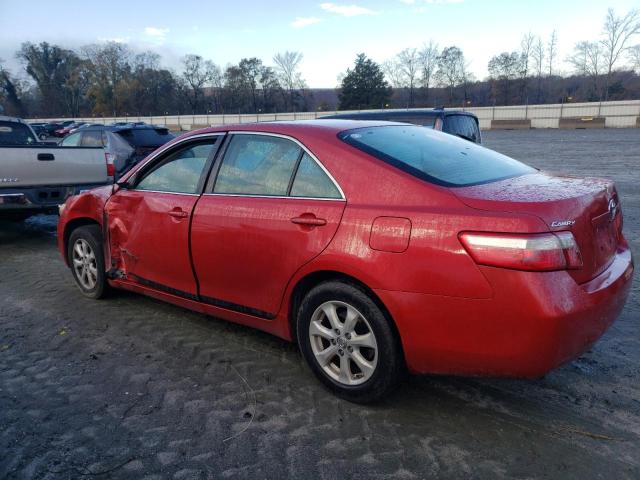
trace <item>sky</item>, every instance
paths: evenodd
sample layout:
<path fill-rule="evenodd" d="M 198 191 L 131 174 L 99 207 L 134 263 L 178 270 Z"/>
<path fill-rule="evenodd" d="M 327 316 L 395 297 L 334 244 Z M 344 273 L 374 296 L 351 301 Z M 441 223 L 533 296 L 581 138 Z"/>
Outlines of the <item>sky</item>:
<path fill-rule="evenodd" d="M 577 41 L 599 38 L 608 6 L 621 13 L 640 6 L 640 0 L 342 0 L 324 1 L 292 0 L 180 1 L 110 0 L 105 2 L 69 0 L 58 2 L 34 0 L 24 3 L 13 0 L 0 0 L 0 58 L 11 71 L 19 73 L 20 65 L 14 53 L 24 41 L 55 43 L 70 48 L 113 40 L 126 43 L 135 51 L 151 50 L 162 55 L 162 64 L 179 72 L 184 54 L 199 54 L 223 67 L 244 57 L 260 57 L 265 64 L 271 64 L 275 53 L 289 50 L 302 51 L 301 73 L 308 85 L 314 88 L 332 88 L 338 85 L 338 76 L 352 65 L 357 54 L 362 52 L 378 62 L 383 62 L 407 47 L 419 47 L 433 39 L 440 47 L 455 45 L 462 49 L 473 73 L 479 80 L 487 76 L 487 63 L 492 56 L 502 52 L 516 50 L 523 35 L 530 32 L 547 40 L 553 30 L 557 30 L 559 53 L 558 70 L 569 70 L 562 62 Z"/>

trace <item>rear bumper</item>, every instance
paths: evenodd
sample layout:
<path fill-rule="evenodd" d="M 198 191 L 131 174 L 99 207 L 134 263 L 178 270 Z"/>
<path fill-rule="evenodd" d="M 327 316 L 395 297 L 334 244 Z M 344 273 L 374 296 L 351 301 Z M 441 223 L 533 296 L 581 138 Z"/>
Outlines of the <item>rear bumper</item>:
<path fill-rule="evenodd" d="M 495 291 L 492 299 L 479 300 L 380 290 L 375 291 L 390 311 L 397 324 L 409 369 L 416 373 L 431 373 L 536 378 L 577 357 L 591 346 L 615 320 L 622 310 L 630 289 L 634 267 L 630 250 L 626 247 L 619 250 L 609 268 L 587 284 L 578 285 L 567 272 L 522 272 L 489 267 L 480 267 Z"/>
<path fill-rule="evenodd" d="M 12 189 L 8 188 L 0 189 L 0 217 L 3 213 L 40 212 L 49 212 L 56 213 L 59 205 L 63 204 L 71 196 L 102 185 L 103 184 L 93 184 L 91 185 L 61 186 L 50 186 L 19 188 Z"/>

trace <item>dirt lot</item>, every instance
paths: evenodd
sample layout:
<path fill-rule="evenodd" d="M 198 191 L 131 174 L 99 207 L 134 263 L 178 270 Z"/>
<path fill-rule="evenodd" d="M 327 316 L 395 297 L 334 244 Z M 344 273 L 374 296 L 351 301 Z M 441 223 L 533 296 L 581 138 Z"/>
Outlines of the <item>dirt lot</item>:
<path fill-rule="evenodd" d="M 464 478 L 640 478 L 640 283 L 636 274 L 632 295 L 622 316 L 590 353 L 537 381 L 428 377 L 412 378 L 391 398 L 377 406 L 363 407 L 344 402 L 327 393 L 311 376 L 295 347 L 265 334 L 193 313 L 134 294 L 119 293 L 107 301 L 89 301 L 78 293 L 55 248 L 55 217 L 40 217 L 15 225 L 0 222 L 0 478 L 284 478 L 424 478 L 429 476 Z M 622 196 L 626 233 L 638 257 L 640 247 L 640 131 L 636 130 L 486 132 L 485 145 L 547 169 L 615 178 Z"/>

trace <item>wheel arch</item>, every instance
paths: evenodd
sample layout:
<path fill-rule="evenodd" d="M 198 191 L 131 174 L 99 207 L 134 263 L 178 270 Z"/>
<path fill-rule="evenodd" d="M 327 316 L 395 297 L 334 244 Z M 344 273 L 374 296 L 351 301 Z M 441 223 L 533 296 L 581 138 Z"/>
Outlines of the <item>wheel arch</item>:
<path fill-rule="evenodd" d="M 71 235 L 73 231 L 80 227 L 90 225 L 95 225 L 101 228 L 100 223 L 94 219 L 90 217 L 79 217 L 71 220 L 66 223 L 64 230 L 63 238 L 64 254 L 64 258 L 65 262 L 69 267 L 68 250 L 68 243 Z"/>
<path fill-rule="evenodd" d="M 387 319 L 394 333 L 394 334 L 404 362 L 405 355 L 399 331 L 397 326 L 389 310 L 384 303 L 373 290 L 362 281 L 355 277 L 339 271 L 331 270 L 319 270 L 307 274 L 298 280 L 292 290 L 289 301 L 288 319 L 287 317 L 289 331 L 292 339 L 297 343 L 297 334 L 296 315 L 300 305 L 305 295 L 312 289 L 318 285 L 331 281 L 339 281 L 353 286 L 369 296 Z"/>

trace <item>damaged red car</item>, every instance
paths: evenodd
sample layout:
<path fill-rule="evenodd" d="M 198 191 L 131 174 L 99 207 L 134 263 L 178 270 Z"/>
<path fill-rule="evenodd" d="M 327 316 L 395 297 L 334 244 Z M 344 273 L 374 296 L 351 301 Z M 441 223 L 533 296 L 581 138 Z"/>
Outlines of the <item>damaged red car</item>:
<path fill-rule="evenodd" d="M 398 383 L 404 372 L 536 378 L 581 354 L 597 340 L 621 312 L 629 291 L 633 272 L 632 254 L 623 235 L 620 202 L 614 183 L 602 179 L 553 176 L 465 140 L 422 127 L 386 122 L 322 120 L 285 123 L 265 123 L 211 128 L 184 135 L 153 153 L 113 186 L 98 188 L 70 198 L 62 208 L 58 231 L 59 249 L 83 295 L 99 299 L 110 289 L 126 289 L 296 341 L 311 369 L 326 386 L 347 400 L 365 402 L 381 398 Z"/>

